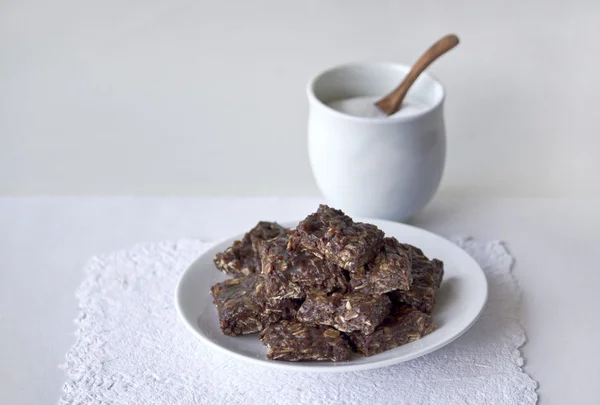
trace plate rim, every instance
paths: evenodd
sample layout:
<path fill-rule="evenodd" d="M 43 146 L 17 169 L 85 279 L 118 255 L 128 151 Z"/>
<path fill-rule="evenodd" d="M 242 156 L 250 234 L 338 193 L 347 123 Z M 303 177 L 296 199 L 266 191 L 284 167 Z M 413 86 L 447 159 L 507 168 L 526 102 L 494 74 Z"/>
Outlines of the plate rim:
<path fill-rule="evenodd" d="M 457 244 L 446 238 L 430 231 L 411 225 L 382 219 L 355 217 L 355 222 L 376 223 L 383 223 L 393 226 L 407 227 L 413 231 L 421 232 L 443 240 L 453 245 L 464 253 L 468 259 L 473 262 L 479 271 L 485 287 L 480 309 L 467 326 L 458 333 L 447 339 L 422 349 L 400 356 L 364 363 L 352 364 L 352 361 L 335 363 L 330 361 L 326 367 L 319 362 L 314 362 L 309 365 L 300 366 L 295 362 L 278 361 L 252 357 L 232 351 L 216 343 L 199 333 L 190 323 L 184 315 L 180 303 L 181 291 L 185 277 L 200 259 L 212 248 L 228 241 L 240 238 L 245 233 L 241 233 L 224 238 L 212 243 L 208 250 L 198 256 L 180 275 L 175 288 L 174 301 L 178 317 L 188 330 L 202 342 L 222 353 L 249 363 L 271 368 L 288 371 L 320 373 L 331 373 L 352 372 L 380 368 L 409 361 L 433 352 L 453 342 L 469 330 L 481 316 L 487 305 L 489 296 L 489 287 L 487 278 L 484 271 L 474 258 Z M 274 221 L 285 226 L 292 223 L 298 223 L 302 220 L 285 220 L 281 221 Z"/>

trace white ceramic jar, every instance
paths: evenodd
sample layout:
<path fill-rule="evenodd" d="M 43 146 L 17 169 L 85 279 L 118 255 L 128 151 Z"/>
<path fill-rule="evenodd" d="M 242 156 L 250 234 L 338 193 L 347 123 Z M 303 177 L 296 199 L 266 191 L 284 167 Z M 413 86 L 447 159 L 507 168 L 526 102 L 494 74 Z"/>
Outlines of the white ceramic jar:
<path fill-rule="evenodd" d="M 307 88 L 309 104 L 308 147 L 311 166 L 318 186 L 330 206 L 344 210 L 348 215 L 402 221 L 422 209 L 433 197 L 440 183 L 445 163 L 445 132 L 443 110 L 445 96 L 443 86 L 430 75 L 423 73 L 416 81 L 407 95 L 407 101 L 425 104 L 426 108 L 415 114 L 376 118 L 366 118 L 349 115 L 330 108 L 327 103 L 342 99 L 367 96 L 382 96 L 396 87 L 410 68 L 402 65 L 383 63 L 363 63 L 338 66 L 321 73 L 311 80 Z"/>

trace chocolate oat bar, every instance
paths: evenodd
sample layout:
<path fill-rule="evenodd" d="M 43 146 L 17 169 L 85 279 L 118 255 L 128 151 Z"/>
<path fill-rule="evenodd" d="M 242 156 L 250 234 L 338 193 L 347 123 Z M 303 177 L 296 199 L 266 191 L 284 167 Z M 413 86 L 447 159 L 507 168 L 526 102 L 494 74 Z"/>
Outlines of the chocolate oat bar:
<path fill-rule="evenodd" d="M 252 274 L 248 276 L 226 280 L 213 286 L 211 292 L 219 317 L 221 330 L 225 334 L 233 336 L 258 332 L 269 325 L 282 319 L 289 319 L 294 318 L 300 303 L 294 300 L 271 300 L 266 296 L 264 279 L 260 275 Z"/>
<path fill-rule="evenodd" d="M 409 290 L 412 283 L 411 268 L 411 256 L 408 250 L 393 237 L 385 237 L 383 245 L 374 260 L 352 273 L 350 283 L 353 290 L 368 294 L 381 294 L 396 290 Z"/>
<path fill-rule="evenodd" d="M 325 205 L 320 205 L 318 210 L 299 223 L 297 228 L 290 238 L 289 250 L 304 249 L 351 272 L 355 271 L 374 258 L 383 242 L 384 233 L 375 226 L 370 224 L 356 223 L 348 216 L 344 214 L 341 210 L 333 209 Z"/>
<path fill-rule="evenodd" d="M 262 266 L 262 273 L 266 282 L 267 294 L 273 299 L 296 298 L 304 298 L 308 292 L 321 292 L 328 293 L 336 291 L 345 292 L 348 287 L 348 283 L 341 268 L 310 253 L 302 250 L 291 252 L 286 249 L 289 238 L 282 236 L 264 242 L 259 250 Z"/>
<path fill-rule="evenodd" d="M 359 331 L 365 334 L 371 334 L 389 313 L 391 305 L 389 298 L 385 295 L 368 295 L 360 293 L 341 294 L 335 293 L 330 296 L 323 294 L 309 294 L 296 315 L 296 319 L 302 322 L 332 326 L 338 330 L 344 332 L 348 332 Z"/>
<path fill-rule="evenodd" d="M 435 328 L 431 316 L 408 306 L 404 306 L 395 309 L 372 334 L 368 335 L 360 332 L 354 332 L 349 335 L 351 341 L 358 352 L 364 356 L 371 356 L 413 341 L 418 339 L 432 332 Z"/>
<path fill-rule="evenodd" d="M 351 349 L 343 334 L 337 330 L 326 326 L 313 326 L 292 321 L 283 321 L 271 325 L 261 332 L 260 339 L 268 348 L 267 358 L 275 360 L 298 361 L 304 360 L 331 361 L 346 361 L 350 360 Z"/>
<path fill-rule="evenodd" d="M 402 291 L 398 290 L 390 292 L 389 295 L 393 303 L 407 304 L 423 312 L 430 314 L 433 310 L 435 303 L 437 289 L 440 287 L 444 273 L 443 262 L 437 259 L 429 260 L 420 249 L 405 243 L 403 246 L 411 253 L 412 267 L 411 272 L 413 280 L 412 286 L 409 291 Z"/>
<path fill-rule="evenodd" d="M 258 255 L 258 250 L 262 242 L 290 232 L 276 223 L 261 221 L 240 240 L 234 241 L 233 245 L 225 250 L 224 252 L 220 252 L 215 255 L 214 262 L 217 268 L 227 274 L 235 276 L 246 276 L 253 273 L 260 272 L 260 263 Z"/>

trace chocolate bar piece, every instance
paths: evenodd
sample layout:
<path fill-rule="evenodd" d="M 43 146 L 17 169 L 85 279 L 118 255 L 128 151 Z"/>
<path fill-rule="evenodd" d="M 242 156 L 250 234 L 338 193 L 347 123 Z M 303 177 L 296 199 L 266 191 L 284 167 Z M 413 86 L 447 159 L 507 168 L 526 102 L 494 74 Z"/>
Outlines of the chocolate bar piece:
<path fill-rule="evenodd" d="M 348 216 L 344 214 L 341 210 L 333 209 L 325 205 L 320 205 L 318 211 L 310 215 L 298 225 L 296 231 L 292 234 L 288 248 L 292 250 L 297 250 L 301 247 L 326 260 L 336 264 L 340 267 L 351 272 L 355 271 L 374 258 L 383 242 L 384 233 L 375 226 L 370 224 L 356 223 Z"/>
<path fill-rule="evenodd" d="M 410 245 L 405 244 L 404 247 L 410 252 L 412 263 L 411 273 L 413 280 L 410 290 L 406 291 L 402 291 L 398 290 L 390 292 L 389 295 L 393 303 L 407 304 L 425 313 L 431 314 L 435 304 L 437 290 L 441 284 L 444 272 L 443 266 L 443 262 L 437 259 L 429 260 L 420 249 Z"/>
<path fill-rule="evenodd" d="M 214 262 L 217 268 L 227 274 L 235 276 L 246 276 L 250 274 L 260 272 L 260 262 L 258 254 L 258 250 L 262 242 L 290 232 L 276 223 L 261 221 L 240 240 L 234 241 L 233 245 L 225 250 L 224 252 L 220 252 L 215 255 Z"/>
<path fill-rule="evenodd" d="M 291 321 L 283 321 L 269 326 L 261 333 L 261 340 L 268 348 L 267 358 L 275 360 L 298 361 L 304 360 L 331 361 L 346 361 L 350 360 L 351 349 L 343 334 L 337 330 L 326 326 L 314 326 Z"/>
<path fill-rule="evenodd" d="M 298 311 L 296 318 L 300 321 L 306 323 L 318 324 L 331 326 L 342 332 L 346 332 L 359 331 L 365 334 L 371 334 L 389 313 L 391 305 L 389 298 L 385 295 L 368 295 L 360 293 L 351 293 L 343 295 L 335 293 L 330 296 L 323 294 L 309 294 L 304 302 Z"/>
<path fill-rule="evenodd" d="M 354 332 L 349 334 L 350 339 L 357 351 L 364 356 L 371 356 L 413 341 L 419 339 L 436 329 L 431 316 L 408 306 L 404 306 L 395 309 L 372 334 L 366 334 L 359 332 Z"/>
<path fill-rule="evenodd" d="M 213 286 L 211 292 L 219 317 L 221 330 L 225 334 L 233 336 L 254 333 L 262 330 L 270 324 L 277 322 L 282 319 L 290 319 L 294 318 L 300 303 L 294 300 L 270 300 L 265 293 L 265 281 L 260 275 L 252 274 L 248 276 L 226 280 Z"/>
<path fill-rule="evenodd" d="M 412 283 L 411 268 L 411 257 L 408 250 L 393 237 L 386 237 L 382 246 L 379 252 L 373 261 L 367 264 L 351 274 L 351 279 L 350 283 L 353 290 L 368 294 L 381 294 L 396 290 L 409 290 Z"/>
<path fill-rule="evenodd" d="M 269 297 L 277 299 L 292 298 L 304 298 L 308 292 L 321 292 L 328 293 L 336 291 L 343 292 L 347 290 L 348 284 L 342 269 L 306 251 L 291 252 L 286 249 L 289 239 L 284 236 L 263 242 L 260 253 L 262 267 L 262 275 L 264 276 Z"/>

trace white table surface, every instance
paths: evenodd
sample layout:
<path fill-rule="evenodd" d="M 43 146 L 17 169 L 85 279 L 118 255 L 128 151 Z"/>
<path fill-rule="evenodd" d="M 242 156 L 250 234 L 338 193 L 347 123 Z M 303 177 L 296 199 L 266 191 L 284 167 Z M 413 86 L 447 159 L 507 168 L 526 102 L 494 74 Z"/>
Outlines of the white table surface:
<path fill-rule="evenodd" d="M 0 404 L 53 404 L 58 399 L 65 376 L 58 367 L 74 340 L 74 319 L 78 311 L 74 293 L 82 279 L 82 266 L 91 255 L 126 247 L 137 242 L 192 237 L 215 240 L 249 228 L 259 219 L 282 220 L 300 218 L 316 208 L 317 199 L 244 198 L 0 198 Z M 507 241 L 517 261 L 515 273 L 524 292 L 520 315 L 529 340 L 523 349 L 526 361 L 525 369 L 539 382 L 540 404 L 600 404 L 600 349 L 598 343 L 600 332 L 600 317 L 596 312 L 600 287 L 600 266 L 597 257 L 600 244 L 600 201 L 555 199 L 474 199 L 466 197 L 439 197 L 410 223 L 446 236 L 469 235 L 486 240 L 499 239 Z"/>

